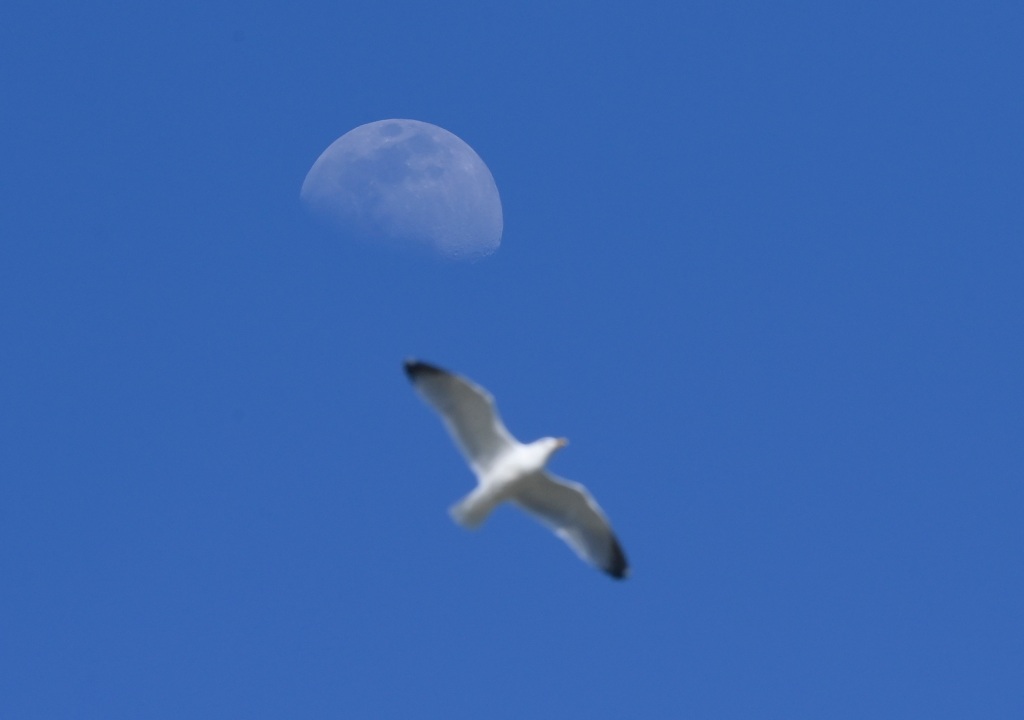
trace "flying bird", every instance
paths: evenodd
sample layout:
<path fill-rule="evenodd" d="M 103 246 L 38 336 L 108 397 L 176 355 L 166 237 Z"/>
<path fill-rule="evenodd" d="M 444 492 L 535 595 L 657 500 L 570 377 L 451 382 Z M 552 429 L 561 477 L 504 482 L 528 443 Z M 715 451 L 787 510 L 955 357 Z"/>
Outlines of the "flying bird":
<path fill-rule="evenodd" d="M 567 445 L 566 438 L 546 437 L 527 444 L 520 443 L 506 429 L 497 412 L 493 398 L 487 391 L 465 378 L 424 362 L 411 359 L 404 362 L 405 371 L 417 391 L 439 415 L 477 477 L 478 487 L 449 509 L 453 519 L 462 526 L 472 529 L 479 527 L 499 504 L 508 501 L 531 514 L 563 540 L 583 559 L 617 579 L 624 579 L 629 573 L 628 561 L 603 512 L 583 485 L 562 479 L 546 471 L 545 466 L 553 453 Z"/>

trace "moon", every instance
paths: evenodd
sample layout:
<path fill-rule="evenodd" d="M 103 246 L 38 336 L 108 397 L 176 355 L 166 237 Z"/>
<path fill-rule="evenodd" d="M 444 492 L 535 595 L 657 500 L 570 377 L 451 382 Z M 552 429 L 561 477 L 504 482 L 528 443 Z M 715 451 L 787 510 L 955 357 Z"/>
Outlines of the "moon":
<path fill-rule="evenodd" d="M 360 126 L 339 137 L 320 155 L 305 177 L 300 196 L 309 209 L 352 237 L 402 246 L 426 246 L 448 259 L 478 260 L 496 251 L 501 241 L 503 218 L 500 198 L 493 177 L 479 155 L 459 137 L 431 123 L 407 119 L 385 119 Z"/>

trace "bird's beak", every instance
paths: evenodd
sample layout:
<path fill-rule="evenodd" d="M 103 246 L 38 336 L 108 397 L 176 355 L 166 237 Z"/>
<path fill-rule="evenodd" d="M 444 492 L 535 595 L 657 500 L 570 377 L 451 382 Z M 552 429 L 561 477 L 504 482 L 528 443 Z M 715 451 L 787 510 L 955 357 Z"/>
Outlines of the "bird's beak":
<path fill-rule="evenodd" d="M 561 449 L 565 447 L 569 444 L 569 440 L 563 437 L 557 439 L 557 448 Z"/>

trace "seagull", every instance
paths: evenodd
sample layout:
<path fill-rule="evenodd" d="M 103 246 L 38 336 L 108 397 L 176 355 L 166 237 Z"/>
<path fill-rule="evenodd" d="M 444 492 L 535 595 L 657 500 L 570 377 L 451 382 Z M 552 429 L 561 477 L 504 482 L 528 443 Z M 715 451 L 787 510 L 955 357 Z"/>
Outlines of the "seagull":
<path fill-rule="evenodd" d="M 477 478 L 478 486 L 449 510 L 456 523 L 470 529 L 477 529 L 500 503 L 508 501 L 532 515 L 568 544 L 581 558 L 617 579 L 623 579 L 630 573 L 626 557 L 603 512 L 583 485 L 559 478 L 544 469 L 553 453 L 569 444 L 565 438 L 546 437 L 527 444 L 520 443 L 508 431 L 498 415 L 493 398 L 487 391 L 466 378 L 418 360 L 409 359 L 404 362 L 405 372 L 419 394 L 440 416 Z"/>

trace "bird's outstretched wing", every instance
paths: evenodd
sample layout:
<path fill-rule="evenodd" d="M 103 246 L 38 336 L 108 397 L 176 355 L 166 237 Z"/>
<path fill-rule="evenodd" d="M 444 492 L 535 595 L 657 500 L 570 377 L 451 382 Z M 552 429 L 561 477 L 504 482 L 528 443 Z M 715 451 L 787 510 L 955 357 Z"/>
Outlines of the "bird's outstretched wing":
<path fill-rule="evenodd" d="M 405 371 L 419 393 L 441 416 L 445 425 L 478 477 L 483 476 L 496 458 L 518 445 L 503 424 L 496 410 L 492 396 L 485 390 L 465 378 L 420 361 L 410 359 L 404 362 Z"/>
<path fill-rule="evenodd" d="M 558 478 L 546 472 L 541 472 L 537 478 L 528 483 L 523 483 L 511 499 L 514 503 L 535 516 L 568 544 L 580 557 L 618 579 L 625 578 L 629 572 L 628 563 L 607 519 L 596 502 L 583 485 Z"/>

